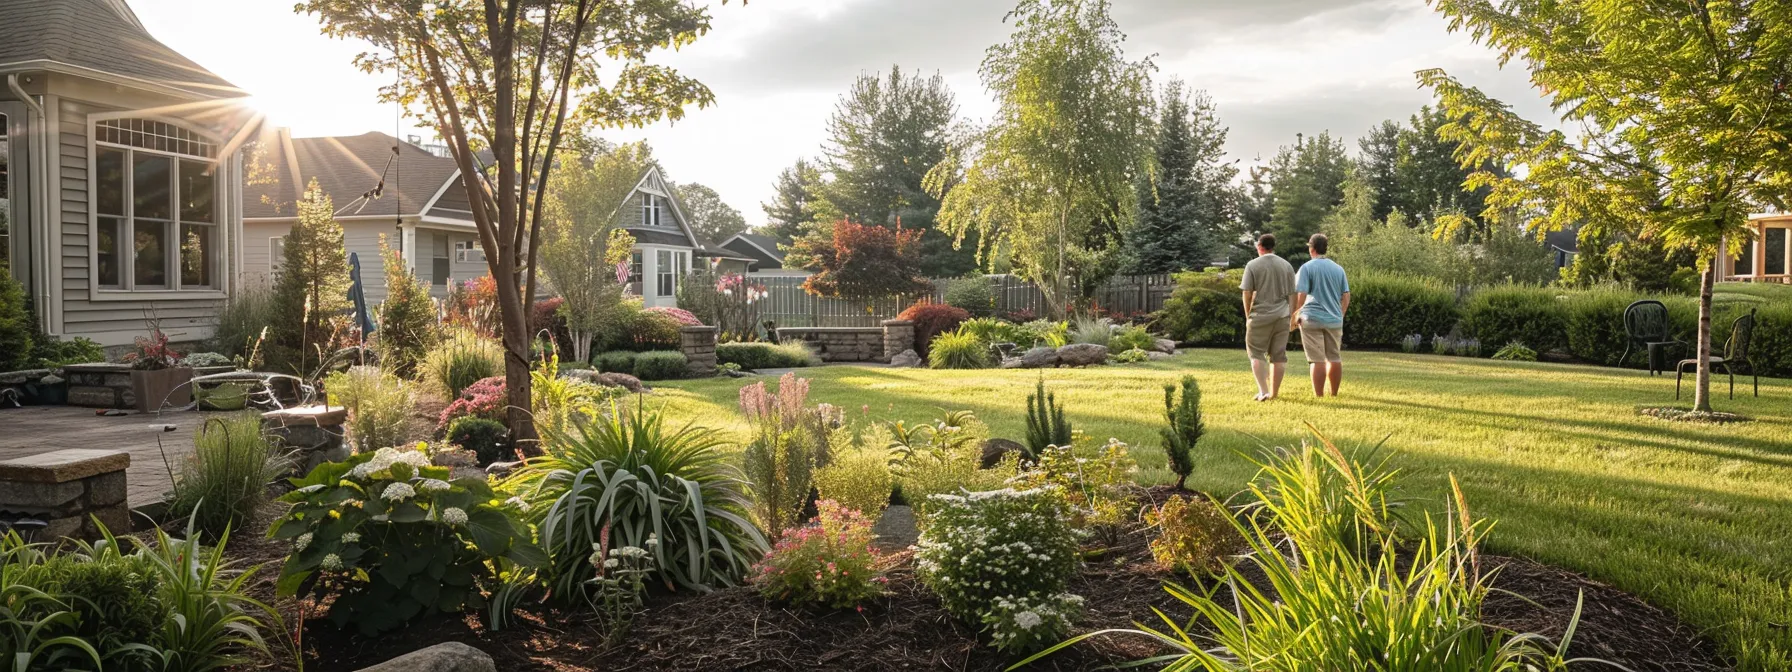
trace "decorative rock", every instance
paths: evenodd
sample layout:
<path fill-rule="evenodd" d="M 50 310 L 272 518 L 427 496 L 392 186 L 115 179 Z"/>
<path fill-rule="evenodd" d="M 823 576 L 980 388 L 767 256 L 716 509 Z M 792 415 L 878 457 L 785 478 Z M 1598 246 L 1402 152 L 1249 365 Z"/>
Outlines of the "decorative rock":
<path fill-rule="evenodd" d="M 1056 351 L 1058 363 L 1063 366 L 1087 366 L 1105 363 L 1109 354 L 1109 349 L 1103 345 L 1083 343 L 1085 344 L 1074 344 L 1061 347 Z"/>
<path fill-rule="evenodd" d="M 506 476 L 523 467 L 525 463 L 522 461 L 510 461 L 506 462 L 495 462 L 487 466 L 483 472 L 490 477 L 499 477 Z"/>
<path fill-rule="evenodd" d="M 296 453 L 293 473 L 301 477 L 322 463 L 344 461 L 353 454 L 345 439 L 346 409 L 341 407 L 328 408 L 318 405 L 266 412 L 262 416 L 262 425 L 267 435 L 279 444 Z"/>
<path fill-rule="evenodd" d="M 464 643 L 454 642 L 444 642 L 363 669 L 358 672 L 496 672 L 495 662 L 490 655 Z"/>
<path fill-rule="evenodd" d="M 1172 354 L 1154 350 L 1146 352 L 1147 359 L 1150 361 L 1157 361 L 1170 359 L 1175 356 Z"/>
<path fill-rule="evenodd" d="M 1167 354 L 1174 354 L 1177 348 L 1177 344 L 1175 340 L 1159 338 L 1154 340 L 1154 344 L 1151 350 L 1155 352 Z"/>
<path fill-rule="evenodd" d="M 632 393 L 640 394 L 651 391 L 636 377 L 628 374 L 616 373 L 601 373 L 592 378 L 595 383 L 609 387 L 620 387 Z"/>
<path fill-rule="evenodd" d="M 981 445 L 981 451 L 980 468 L 989 469 L 999 464 L 1004 457 L 1010 453 L 1025 454 L 1025 447 L 1021 444 L 1011 440 L 999 438 L 992 438 L 984 441 Z"/>
<path fill-rule="evenodd" d="M 1058 350 L 1050 347 L 1037 347 L 1027 350 L 1021 357 L 1021 367 L 1030 369 L 1037 368 L 1047 368 L 1055 366 L 1059 363 Z"/>
<path fill-rule="evenodd" d="M 314 427 L 335 426 L 345 424 L 347 417 L 346 407 L 329 407 L 314 405 L 266 412 L 262 416 L 264 423 L 279 427 L 310 426 Z"/>
<path fill-rule="evenodd" d="M 1003 359 L 997 368 L 1006 369 L 1019 369 L 1024 368 L 1024 361 L 1018 357 L 1009 357 Z"/>
<path fill-rule="evenodd" d="M 922 366 L 922 360 L 916 351 L 912 349 L 907 349 L 893 356 L 890 361 L 891 367 L 902 368 L 916 368 Z"/>

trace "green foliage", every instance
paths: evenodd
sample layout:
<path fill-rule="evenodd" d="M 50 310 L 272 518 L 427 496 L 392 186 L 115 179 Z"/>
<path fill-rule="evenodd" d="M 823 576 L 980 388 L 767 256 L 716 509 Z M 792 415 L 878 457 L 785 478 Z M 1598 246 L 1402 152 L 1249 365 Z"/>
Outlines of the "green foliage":
<path fill-rule="evenodd" d="M 564 300 L 558 312 L 565 319 L 571 342 L 572 359 L 588 358 L 592 341 L 625 317 L 622 305 L 625 287 L 616 278 L 616 261 L 627 261 L 632 241 L 618 226 L 630 215 L 639 223 L 639 208 L 619 208 L 655 161 L 650 147 L 644 142 L 614 146 L 583 146 L 564 151 L 560 167 L 552 173 L 543 213 L 540 269 Z"/>
<path fill-rule="evenodd" d="M 965 490 L 976 492 L 1001 488 L 1019 467 L 1014 457 L 992 469 L 981 469 L 982 444 L 989 436 L 987 427 L 969 411 L 949 412 L 931 424 L 909 425 L 900 421 L 887 425 L 890 447 L 899 460 L 892 467 L 904 499 L 913 507 L 918 520 L 925 526 L 933 509 L 931 495 L 958 492 Z"/>
<path fill-rule="evenodd" d="M 1064 498 L 1072 523 L 1079 529 L 1096 528 L 1112 540 L 1126 523 L 1136 519 L 1138 509 L 1133 499 L 1140 489 L 1135 480 L 1138 468 L 1127 444 L 1115 438 L 1099 446 L 1089 446 L 1086 441 L 1078 440 L 1069 444 L 1049 447 L 1039 454 L 1037 461 L 1023 465 L 1023 471 L 1012 481 L 1016 488 L 1047 488 Z"/>
<path fill-rule="evenodd" d="M 611 351 L 598 354 L 594 362 L 600 372 L 609 373 L 620 373 L 633 375 L 637 353 L 626 351 Z"/>
<path fill-rule="evenodd" d="M 275 323 L 287 318 L 276 314 L 273 288 L 259 283 L 245 283 L 230 294 L 229 298 L 221 305 L 213 335 L 205 344 L 207 349 L 235 358 L 243 358 L 245 365 L 265 339 L 274 338 Z"/>
<path fill-rule="evenodd" d="M 1112 342 L 1117 330 L 1116 326 L 1109 318 L 1100 318 L 1085 314 L 1075 316 L 1069 323 L 1067 334 L 1068 340 L 1074 344 L 1088 344 L 1099 345 L 1113 349 Z"/>
<path fill-rule="evenodd" d="M 1218 258 L 1237 214 L 1238 194 L 1233 182 L 1239 173 L 1235 165 L 1226 161 L 1224 147 L 1229 131 L 1221 124 L 1212 98 L 1204 92 L 1196 92 L 1191 99 L 1182 80 L 1173 80 L 1163 91 L 1159 105 L 1161 111 L 1157 126 L 1156 150 L 1157 182 L 1141 181 L 1138 186 L 1138 219 L 1126 236 L 1131 272 L 1145 274 L 1200 270 Z"/>
<path fill-rule="evenodd" d="M 415 398 L 407 382 L 389 372 L 373 366 L 354 366 L 343 372 L 332 373 L 323 381 L 332 405 L 345 407 L 348 412 L 348 434 L 352 444 L 361 452 L 402 445 L 409 439 L 408 424 L 414 410 Z"/>
<path fill-rule="evenodd" d="M 748 230 L 743 214 L 724 201 L 714 189 L 698 183 L 684 183 L 676 186 L 677 196 L 690 225 L 701 240 L 711 244 L 718 244 L 737 234 Z"/>
<path fill-rule="evenodd" d="M 1158 536 L 1150 542 L 1150 547 L 1154 560 L 1162 567 L 1187 574 L 1198 576 L 1215 572 L 1227 565 L 1226 557 L 1238 551 L 1243 544 L 1225 507 L 1206 498 L 1191 499 L 1180 495 L 1171 496 L 1162 506 L 1145 513 L 1145 523 L 1158 528 Z"/>
<path fill-rule="evenodd" d="M 1565 322 L 1568 351 L 1577 358 L 1606 366 L 1615 366 L 1628 348 L 1632 351 L 1629 366 L 1635 368 L 1647 365 L 1647 353 L 1637 354 L 1643 347 L 1627 348 L 1630 344 L 1623 318 L 1626 310 L 1635 301 L 1647 298 L 1660 300 L 1669 311 L 1669 335 L 1677 339 L 1690 341 L 1696 328 L 1697 302 L 1687 297 L 1663 297 L 1647 296 L 1616 287 L 1600 286 L 1567 293 Z M 1676 355 L 1686 355 L 1691 352 L 1683 348 Z"/>
<path fill-rule="evenodd" d="M 718 362 L 724 364 L 732 363 L 749 370 L 787 368 L 801 368 L 819 365 L 819 357 L 801 340 L 792 340 L 779 344 L 756 342 L 739 342 L 717 344 L 716 351 Z"/>
<path fill-rule="evenodd" d="M 1166 300 L 1158 323 L 1172 339 L 1197 346 L 1239 345 L 1243 343 L 1246 323 L 1237 280 L 1223 272 L 1185 273 L 1176 275 L 1177 286 Z"/>
<path fill-rule="evenodd" d="M 1492 355 L 1492 359 L 1506 361 L 1533 362 L 1537 360 L 1537 352 L 1521 343 L 1514 341 L 1502 347 Z"/>
<path fill-rule="evenodd" d="M 1392 348 L 1400 346 L 1405 337 L 1412 334 L 1448 334 L 1460 320 L 1454 291 L 1435 282 L 1413 277 L 1370 272 L 1352 275 L 1349 325 L 1344 334 L 1346 346 L 1354 348 Z"/>
<path fill-rule="evenodd" d="M 1201 391 L 1197 379 L 1191 375 L 1184 375 L 1180 381 L 1181 395 L 1177 397 L 1176 385 L 1164 385 L 1164 399 L 1166 426 L 1159 431 L 1171 471 L 1177 475 L 1176 488 L 1181 489 L 1186 488 L 1186 480 L 1194 471 L 1194 452 L 1200 440 L 1206 431 L 1201 408 Z"/>
<path fill-rule="evenodd" d="M 960 324 L 958 333 L 971 335 L 987 347 L 1000 343 L 1012 343 L 1023 348 L 1032 347 L 1039 339 L 1033 331 L 1023 326 L 992 317 L 972 318 Z"/>
<path fill-rule="evenodd" d="M 282 568 L 277 586 L 279 595 L 330 598 L 329 614 L 338 627 L 353 623 L 365 635 L 396 629 L 413 619 L 433 613 L 456 613 L 485 606 L 485 591 L 496 588 L 498 559 L 526 567 L 541 564 L 542 552 L 531 544 L 529 531 L 509 504 L 502 503 L 483 478 L 450 480 L 449 468 L 433 466 L 423 450 L 385 448 L 359 454 L 344 462 L 322 464 L 292 484 L 297 488 L 280 499 L 293 506 L 269 531 L 270 538 L 292 541 L 293 549 Z"/>
<path fill-rule="evenodd" d="M 815 470 L 814 483 L 821 499 L 833 501 L 844 507 L 874 517 L 879 514 L 889 502 L 894 486 L 894 476 L 891 469 L 889 451 L 882 445 L 868 443 L 866 447 L 837 451 L 830 455 L 829 463 Z"/>
<path fill-rule="evenodd" d="M 1345 195 L 1344 186 L 1349 173 L 1350 160 L 1342 141 L 1326 131 L 1317 136 L 1300 139 L 1292 146 L 1283 146 L 1269 164 L 1270 196 L 1272 201 L 1268 232 L 1274 233 L 1282 244 L 1276 252 L 1297 266 L 1307 259 L 1304 243 L 1313 233 L 1320 232 L 1324 221 L 1334 208 L 1344 202 Z"/>
<path fill-rule="evenodd" d="M 586 558 L 607 533 L 609 548 L 632 546 L 650 550 L 654 556 L 653 582 L 693 591 L 738 585 L 767 548 L 763 535 L 747 517 L 749 499 L 717 431 L 701 427 L 668 428 L 661 413 L 640 407 L 628 411 L 613 402 L 609 412 L 593 421 L 576 423 L 569 433 L 544 428 L 545 456 L 534 459 L 503 484 L 506 491 L 515 492 L 527 503 L 527 513 L 550 560 L 542 575 L 555 594 L 565 599 L 586 594 L 588 582 L 597 574 Z M 648 545 L 650 534 L 657 543 Z"/>
<path fill-rule="evenodd" d="M 1539 352 L 1548 352 L 1568 347 L 1567 310 L 1561 293 L 1555 289 L 1513 285 L 1507 285 L 1478 291 L 1469 298 L 1463 309 L 1462 330 L 1481 342 L 1490 344 L 1517 341 L 1528 344 Z"/>
<path fill-rule="evenodd" d="M 503 350 L 500 344 L 468 330 L 458 329 L 450 331 L 442 341 L 429 351 L 423 362 L 422 373 L 424 379 L 452 398 L 459 397 L 464 390 L 479 380 L 503 374 Z"/>
<path fill-rule="evenodd" d="M 129 669 L 148 669 L 157 653 L 150 645 L 157 641 L 161 623 L 168 613 L 158 596 L 161 590 L 159 577 L 144 559 L 118 553 L 116 549 L 103 546 L 99 548 L 87 547 L 91 554 L 78 551 L 48 556 L 41 565 L 31 568 L 29 583 L 67 605 L 75 617 L 66 633 L 92 645 L 111 667 Z"/>
<path fill-rule="evenodd" d="M 503 423 L 495 420 L 474 416 L 465 416 L 452 420 L 448 427 L 446 438 L 449 443 L 474 452 L 480 465 L 486 465 L 512 458 L 511 445 L 509 431 Z"/>
<path fill-rule="evenodd" d="M 815 162 L 799 158 L 794 165 L 780 172 L 775 185 L 775 194 L 772 202 L 761 204 L 769 223 L 760 232 L 774 238 L 782 248 L 792 244 L 804 225 L 821 217 L 816 208 L 823 203 L 822 191 L 825 187 L 821 169 Z"/>
<path fill-rule="evenodd" d="M 1064 414 L 1064 405 L 1057 402 L 1055 392 L 1047 393 L 1042 375 L 1038 381 L 1035 392 L 1027 397 L 1027 425 L 1025 445 L 1028 459 L 1036 459 L 1050 446 L 1071 446 L 1074 430 Z"/>
<path fill-rule="evenodd" d="M 962 329 L 957 331 L 940 335 L 934 339 L 928 355 L 929 365 L 935 369 L 973 369 L 988 368 L 992 365 L 988 345 L 973 334 Z"/>
<path fill-rule="evenodd" d="M 1032 320 L 1020 326 L 1021 332 L 1020 339 L 1013 342 L 1022 347 L 1060 347 L 1069 344 L 1068 326 L 1066 322 L 1046 320 Z"/>
<path fill-rule="evenodd" d="M 1063 593 L 1080 562 L 1076 533 L 1070 524 L 1061 496 L 1049 488 L 1019 491 L 1001 490 L 960 495 L 932 495 L 929 500 L 933 507 L 930 523 L 923 531 L 915 554 L 917 575 L 923 584 L 938 596 L 947 612 L 964 621 L 977 624 L 1002 607 L 1001 600 L 1053 600 Z M 1016 651 L 1031 641 L 1006 638 L 997 640 L 997 646 Z M 1049 630 L 1039 634 L 1042 640 L 1065 633 Z M 1058 622 L 1049 624 L 1061 628 L 1067 623 Z"/>
<path fill-rule="evenodd" d="M 765 597 L 801 606 L 820 605 L 838 609 L 855 607 L 883 594 L 885 581 L 878 567 L 879 555 L 872 547 L 874 520 L 837 502 L 825 499 L 817 503 L 818 516 L 815 523 L 787 533 L 754 569 L 753 582 Z"/>
<path fill-rule="evenodd" d="M 995 313 L 996 299 L 991 281 L 982 275 L 969 275 L 949 282 L 943 299 L 947 305 L 962 309 L 975 318 L 989 318 Z"/>
<path fill-rule="evenodd" d="M 343 229 L 335 218 L 332 197 L 322 191 L 314 178 L 296 205 L 297 219 L 284 238 L 281 272 L 273 290 L 269 339 L 269 362 L 303 371 L 310 370 L 302 363 L 309 360 L 315 365 L 320 358 L 318 349 L 326 343 L 332 331 L 325 322 L 352 309 L 347 297 L 350 281 Z"/>
<path fill-rule="evenodd" d="M 532 372 L 532 400 L 531 407 L 535 422 L 539 426 L 562 432 L 570 431 L 575 422 L 595 420 L 608 402 L 617 396 L 619 388 L 604 387 L 581 379 L 560 376 L 557 358 L 549 358 Z"/>
<path fill-rule="evenodd" d="M 1110 355 L 1109 361 L 1116 364 L 1131 364 L 1147 362 L 1150 358 L 1148 352 L 1137 348 L 1133 348 Z"/>
<path fill-rule="evenodd" d="M 27 368 L 33 349 L 33 331 L 22 285 L 7 275 L 0 274 L 0 371 L 9 371 Z"/>
<path fill-rule="evenodd" d="M 1113 330 L 1111 339 L 1108 344 L 1111 351 L 1120 352 L 1137 349 L 1148 351 L 1154 349 L 1156 345 L 1156 338 L 1145 327 L 1134 325 L 1125 325 Z"/>
<path fill-rule="evenodd" d="M 71 340 L 63 340 L 49 336 L 33 337 L 34 351 L 32 356 L 35 361 L 31 366 L 35 368 L 54 368 L 75 364 L 101 362 L 107 361 L 104 348 L 92 340 L 82 337 L 77 337 Z"/>
<path fill-rule="evenodd" d="M 787 372 L 780 380 L 775 395 L 760 381 L 739 390 L 739 409 L 753 425 L 753 433 L 743 452 L 744 473 L 752 488 L 755 516 L 773 541 L 779 539 L 784 531 L 797 526 L 811 490 L 813 472 L 818 463 L 825 460 L 825 445 L 814 423 L 816 411 L 807 408 L 808 380 Z"/>
<path fill-rule="evenodd" d="M 639 353 L 634 357 L 632 374 L 644 381 L 672 380 L 684 377 L 689 374 L 687 357 L 680 351 L 651 351 Z"/>
<path fill-rule="evenodd" d="M 436 316 L 436 306 L 427 286 L 416 277 L 399 253 L 388 248 L 381 234 L 381 255 L 384 262 L 387 294 L 378 311 L 378 328 L 375 332 L 383 366 L 398 375 L 408 377 L 423 363 L 429 352 L 442 338 L 442 331 Z"/>
<path fill-rule="evenodd" d="M 926 356 L 934 339 L 939 335 L 954 331 L 964 322 L 970 319 L 970 314 L 961 308 L 923 301 L 913 304 L 898 315 L 897 320 L 913 321 L 915 329 L 916 349 L 919 354 Z"/>
<path fill-rule="evenodd" d="M 243 529 L 253 522 L 260 507 L 269 501 L 268 486 L 278 480 L 292 468 L 290 455 L 275 451 L 263 434 L 259 412 L 244 412 L 208 419 L 194 434 L 194 452 L 190 459 L 182 463 L 174 482 L 167 512 L 174 518 L 190 520 L 193 529 L 211 539 L 220 539 L 229 529 Z"/>

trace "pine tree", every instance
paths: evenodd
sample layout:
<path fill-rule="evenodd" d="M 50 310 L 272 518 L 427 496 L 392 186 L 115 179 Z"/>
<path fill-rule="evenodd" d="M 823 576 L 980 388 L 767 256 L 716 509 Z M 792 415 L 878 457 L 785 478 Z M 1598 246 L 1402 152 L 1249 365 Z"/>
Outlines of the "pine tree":
<path fill-rule="evenodd" d="M 305 358 L 315 358 L 314 347 L 328 338 L 327 320 L 352 309 L 347 295 L 350 285 L 349 269 L 342 226 L 335 220 L 333 201 L 313 180 L 297 204 L 297 220 L 284 239 L 284 257 L 274 295 L 274 313 L 279 321 L 272 325 L 271 361 L 284 363 L 303 373 Z"/>
<path fill-rule="evenodd" d="M 1132 273 L 1162 273 L 1202 268 L 1224 248 L 1226 232 L 1236 215 L 1239 195 L 1231 183 L 1238 173 L 1236 166 L 1224 161 L 1224 145 L 1228 131 L 1220 123 L 1210 98 L 1203 92 L 1197 92 L 1191 99 L 1180 80 L 1171 82 L 1164 91 L 1156 154 L 1158 166 L 1156 183 L 1141 181 L 1139 188 L 1139 214 L 1136 222 L 1126 235 Z"/>
<path fill-rule="evenodd" d="M 1278 253 L 1297 265 L 1305 261 L 1304 241 L 1312 234 L 1320 231 L 1323 220 L 1344 198 L 1343 185 L 1347 176 L 1349 161 L 1342 142 L 1325 132 L 1316 137 L 1299 142 L 1292 148 L 1284 147 L 1271 165 L 1273 192 L 1273 208 L 1268 228 L 1279 240 Z"/>
<path fill-rule="evenodd" d="M 387 294 L 379 310 L 377 337 L 383 363 L 390 372 L 407 377 L 421 361 L 429 349 L 440 340 L 440 331 L 436 316 L 436 308 L 426 285 L 417 278 L 398 251 L 389 248 L 383 233 L 380 238 L 380 251 L 384 264 Z"/>
<path fill-rule="evenodd" d="M 0 266 L 0 372 L 24 368 L 33 356 L 33 325 L 22 284 L 12 279 Z"/>
<path fill-rule="evenodd" d="M 1186 480 L 1193 472 L 1193 455 L 1197 444 L 1206 431 L 1201 412 L 1201 392 L 1195 376 L 1184 376 L 1181 380 L 1181 399 L 1176 399 L 1176 385 L 1164 385 L 1165 403 L 1165 414 L 1168 426 L 1160 430 L 1169 465 L 1178 478 L 1176 485 L 1177 489 L 1184 489 Z"/>
<path fill-rule="evenodd" d="M 776 183 L 776 193 L 773 202 L 761 204 L 769 221 L 760 233 L 775 238 L 780 246 L 790 246 L 802 233 L 805 225 L 818 219 L 817 205 L 821 198 L 822 177 L 819 169 L 808 160 L 799 158 L 794 165 L 781 172 Z"/>

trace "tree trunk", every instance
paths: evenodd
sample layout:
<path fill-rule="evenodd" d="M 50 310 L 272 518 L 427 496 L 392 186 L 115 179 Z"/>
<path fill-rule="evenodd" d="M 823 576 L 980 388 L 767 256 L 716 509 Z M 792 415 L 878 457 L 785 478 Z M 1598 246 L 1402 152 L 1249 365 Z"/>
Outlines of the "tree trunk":
<path fill-rule="evenodd" d="M 590 344 L 593 339 L 591 332 L 581 330 L 569 330 L 569 338 L 571 342 L 571 349 L 574 361 L 584 363 L 590 361 Z"/>
<path fill-rule="evenodd" d="M 500 306 L 501 335 L 504 348 L 505 375 L 508 401 L 507 418 L 513 443 L 524 457 L 534 457 L 543 454 L 533 423 L 531 411 L 531 336 L 528 329 L 526 303 L 521 295 L 516 273 L 493 273 Z"/>
<path fill-rule="evenodd" d="M 1697 346 L 1697 368 L 1695 390 L 1694 410 L 1708 413 L 1712 410 L 1710 398 L 1710 360 L 1712 349 L 1712 303 L 1716 270 L 1716 263 L 1710 263 L 1701 276 Z"/>

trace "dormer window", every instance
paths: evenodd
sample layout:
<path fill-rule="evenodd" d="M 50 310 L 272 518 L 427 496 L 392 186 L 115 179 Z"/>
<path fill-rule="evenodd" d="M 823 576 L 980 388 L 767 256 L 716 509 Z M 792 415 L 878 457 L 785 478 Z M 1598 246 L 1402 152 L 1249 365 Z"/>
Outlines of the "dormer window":
<path fill-rule="evenodd" d="M 649 193 L 642 193 L 640 202 L 641 212 L 641 225 L 648 227 L 658 227 L 668 225 L 663 218 L 664 202 L 660 197 Z"/>
<path fill-rule="evenodd" d="M 106 119 L 93 122 L 93 232 L 94 278 L 99 288 L 118 290 L 217 290 L 221 244 L 219 207 L 218 146 L 212 139 L 173 124 L 148 119 Z"/>

